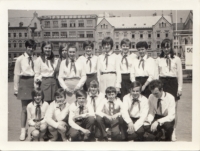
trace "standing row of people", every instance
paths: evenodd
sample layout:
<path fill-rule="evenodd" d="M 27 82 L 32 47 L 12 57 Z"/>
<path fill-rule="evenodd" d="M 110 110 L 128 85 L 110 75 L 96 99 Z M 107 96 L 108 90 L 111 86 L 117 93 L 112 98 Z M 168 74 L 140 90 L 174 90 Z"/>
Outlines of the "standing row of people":
<path fill-rule="evenodd" d="M 53 45 L 49 42 L 42 42 L 42 51 L 41 56 L 37 58 L 33 56 L 33 53 L 36 45 L 33 40 L 28 40 L 25 44 L 26 48 L 26 52 L 17 59 L 15 67 L 14 85 L 15 93 L 22 103 L 21 124 L 22 129 L 21 130 L 20 140 L 24 140 L 26 135 L 25 124 L 26 126 L 26 106 L 33 100 L 31 93 L 35 86 L 40 85 L 44 95 L 44 100 L 48 102 L 49 104 L 55 100 L 55 93 L 58 87 L 63 88 L 66 93 L 66 99 L 69 104 L 73 104 L 76 99 L 75 93 L 82 88 L 88 92 L 90 82 L 94 80 L 99 81 L 99 91 L 104 95 L 108 87 L 114 87 L 116 91 L 116 95 L 124 102 L 124 96 L 130 93 L 130 88 L 133 82 L 138 81 L 141 85 L 141 94 L 148 98 L 151 92 L 148 88 L 148 86 L 151 81 L 159 78 L 163 84 L 163 90 L 170 93 L 178 100 L 181 94 L 182 88 L 182 70 L 180 58 L 179 58 L 173 54 L 172 45 L 171 41 L 167 39 L 162 42 L 161 46 L 163 50 L 160 57 L 156 61 L 147 55 L 147 50 L 148 46 L 146 42 L 142 41 L 137 43 L 136 47 L 138 51 L 138 56 L 133 53 L 131 54 L 129 51 L 131 43 L 129 39 L 123 39 L 121 42 L 121 46 L 122 50 L 121 54 L 117 55 L 113 52 L 113 40 L 109 37 L 107 37 L 102 40 L 102 45 L 105 52 L 98 57 L 92 54 L 94 47 L 93 43 L 89 41 L 84 42 L 83 47 L 86 53 L 82 56 L 76 59 L 77 49 L 72 43 L 67 46 L 62 46 L 59 52 L 60 54 L 60 59 L 55 58 L 53 51 Z"/>

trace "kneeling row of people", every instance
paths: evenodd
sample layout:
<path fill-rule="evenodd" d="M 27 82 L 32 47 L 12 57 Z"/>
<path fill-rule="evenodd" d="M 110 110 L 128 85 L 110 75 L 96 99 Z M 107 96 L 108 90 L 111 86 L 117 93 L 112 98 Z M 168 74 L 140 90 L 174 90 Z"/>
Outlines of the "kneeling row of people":
<path fill-rule="evenodd" d="M 130 93 L 124 96 L 122 101 L 117 97 L 117 93 L 115 87 L 108 87 L 106 90 L 105 95 L 98 91 L 99 86 L 98 82 L 94 80 L 90 84 L 88 92 L 87 94 L 84 90 L 78 90 L 76 93 L 76 99 L 72 104 L 66 103 L 66 92 L 61 88 L 56 91 L 55 96 L 55 100 L 49 105 L 47 102 L 43 101 L 43 93 L 41 89 L 34 89 L 32 95 L 34 100 L 27 107 L 29 130 L 29 138 L 36 141 L 43 141 L 44 136 L 48 129 L 52 136 L 49 141 L 57 141 L 59 132 L 63 141 L 91 141 L 96 139 L 100 141 L 107 141 L 109 133 L 112 141 L 127 141 L 131 140 L 138 141 L 159 141 L 164 132 L 166 142 L 167 141 L 171 141 L 171 137 L 173 130 L 175 114 L 175 101 L 172 95 L 163 91 L 163 86 L 162 82 L 158 80 L 154 80 L 148 85 L 152 93 L 147 100 L 146 96 L 141 95 L 141 84 L 137 81 L 130 84 Z"/>

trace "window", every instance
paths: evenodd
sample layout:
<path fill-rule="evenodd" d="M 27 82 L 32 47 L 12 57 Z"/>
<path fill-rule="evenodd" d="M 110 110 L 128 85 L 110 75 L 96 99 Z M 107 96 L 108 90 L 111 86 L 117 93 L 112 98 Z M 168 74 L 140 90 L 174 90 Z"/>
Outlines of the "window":
<path fill-rule="evenodd" d="M 168 37 L 168 33 L 166 33 L 165 35 L 166 39 Z"/>
<path fill-rule="evenodd" d="M 143 38 L 143 34 L 140 34 L 140 38 Z"/>
<path fill-rule="evenodd" d="M 11 54 L 9 54 L 9 59 L 11 59 Z"/>
<path fill-rule="evenodd" d="M 160 45 L 158 43 L 157 46 L 158 50 L 160 47 Z"/>
<path fill-rule="evenodd" d="M 157 38 L 160 38 L 160 33 L 157 33 Z"/>
<path fill-rule="evenodd" d="M 93 26 L 93 20 L 87 20 L 87 26 L 89 27 Z"/>
<path fill-rule="evenodd" d="M 132 42 L 131 45 L 134 50 L 135 48 L 135 42 Z"/>
<path fill-rule="evenodd" d="M 63 23 L 62 22 L 61 27 L 67 27 L 67 23 Z"/>
<path fill-rule="evenodd" d="M 16 37 L 16 33 L 12 34 L 15 36 L 13 37 Z"/>
<path fill-rule="evenodd" d="M 116 32 L 115 35 L 118 39 L 119 36 L 119 32 Z"/>
<path fill-rule="evenodd" d="M 27 37 L 27 33 L 24 33 L 24 37 Z"/>
<path fill-rule="evenodd" d="M 44 32 L 44 37 L 50 37 L 50 32 Z"/>
<path fill-rule="evenodd" d="M 84 22 L 83 21 L 79 21 L 78 26 L 80 27 L 84 27 Z"/>
<path fill-rule="evenodd" d="M 34 32 L 34 37 L 37 37 L 37 32 Z"/>
<path fill-rule="evenodd" d="M 83 43 L 78 43 L 79 50 L 83 50 Z"/>
<path fill-rule="evenodd" d="M 16 43 L 14 43 L 14 48 L 16 48 Z"/>
<path fill-rule="evenodd" d="M 62 38 L 66 37 L 67 39 L 67 32 L 61 32 L 61 37 L 64 37 Z"/>
<path fill-rule="evenodd" d="M 38 37 L 40 37 L 40 32 L 38 32 Z"/>
<path fill-rule="evenodd" d="M 9 42 L 8 47 L 11 48 L 11 43 L 10 44 Z"/>
<path fill-rule="evenodd" d="M 135 38 L 135 34 L 133 32 L 132 34 L 132 38 L 134 39 Z"/>
<path fill-rule="evenodd" d="M 102 44 L 103 43 L 99 42 L 99 47 L 100 51 L 102 48 Z"/>
<path fill-rule="evenodd" d="M 70 22 L 70 27 L 76 27 L 75 21 L 73 20 L 71 21 Z"/>
<path fill-rule="evenodd" d="M 59 37 L 59 32 L 52 32 L 52 37 Z"/>
<path fill-rule="evenodd" d="M 76 31 L 69 31 L 69 37 L 72 38 L 76 38 Z"/>
<path fill-rule="evenodd" d="M 148 34 L 148 38 L 151 38 L 151 34 Z"/>
<path fill-rule="evenodd" d="M 79 31 L 78 34 L 79 39 L 80 38 L 84 38 L 84 31 Z"/>
<path fill-rule="evenodd" d="M 118 42 L 114 45 L 116 45 L 116 49 L 119 49 L 119 43 Z"/>
<path fill-rule="evenodd" d="M 59 43 L 55 42 L 57 43 L 53 43 L 53 46 L 54 50 L 58 50 L 59 48 Z"/>
<path fill-rule="evenodd" d="M 11 33 L 8 33 L 8 37 L 11 37 Z"/>
<path fill-rule="evenodd" d="M 58 28 L 58 21 L 53 21 L 53 28 Z"/>
<path fill-rule="evenodd" d="M 14 53 L 14 57 L 17 57 L 17 55 L 18 54 Z"/>
<path fill-rule="evenodd" d="M 37 23 L 34 23 L 34 27 L 37 28 Z"/>
<path fill-rule="evenodd" d="M 21 48 L 22 47 L 22 43 L 19 43 L 19 47 Z"/>
<path fill-rule="evenodd" d="M 93 38 L 93 32 L 91 31 L 87 31 L 87 38 Z"/>
<path fill-rule="evenodd" d="M 50 28 L 50 21 L 45 21 L 45 28 Z"/>

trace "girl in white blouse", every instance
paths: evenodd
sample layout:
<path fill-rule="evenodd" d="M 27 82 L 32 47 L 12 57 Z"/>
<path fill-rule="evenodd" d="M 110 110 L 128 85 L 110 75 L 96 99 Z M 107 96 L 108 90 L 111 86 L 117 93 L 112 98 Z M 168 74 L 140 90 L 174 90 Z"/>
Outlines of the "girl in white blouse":
<path fill-rule="evenodd" d="M 67 49 L 68 57 L 68 58 L 62 61 L 60 67 L 58 79 L 61 87 L 66 91 L 66 99 L 69 104 L 70 104 L 76 100 L 74 93 L 78 90 L 82 88 L 86 80 L 86 74 L 84 66 L 81 61 L 76 59 L 77 48 L 76 47 L 74 44 L 69 44 Z"/>
<path fill-rule="evenodd" d="M 50 103 L 54 100 L 54 93 L 56 92 L 57 88 L 56 77 L 55 75 L 56 71 L 55 71 L 58 61 L 59 60 L 55 58 L 53 52 L 53 46 L 51 42 L 47 41 L 43 41 L 42 44 L 42 48 L 41 46 L 42 51 L 41 56 L 36 60 L 34 68 L 35 72 L 35 81 L 42 81 L 41 86 L 42 91 L 43 89 L 44 95 L 44 100 Z"/>
<path fill-rule="evenodd" d="M 162 52 L 160 56 L 160 58 L 158 62 L 159 72 L 159 78 L 163 83 L 163 90 L 173 95 L 175 99 L 176 103 L 176 113 L 175 122 L 175 126 L 176 128 L 177 122 L 177 105 L 181 95 L 182 95 L 182 91 L 183 79 L 182 68 L 181 59 L 177 56 L 175 56 L 173 51 L 172 48 L 172 41 L 169 39 L 165 39 L 161 44 Z M 172 136 L 172 141 L 176 141 L 175 128 Z"/>

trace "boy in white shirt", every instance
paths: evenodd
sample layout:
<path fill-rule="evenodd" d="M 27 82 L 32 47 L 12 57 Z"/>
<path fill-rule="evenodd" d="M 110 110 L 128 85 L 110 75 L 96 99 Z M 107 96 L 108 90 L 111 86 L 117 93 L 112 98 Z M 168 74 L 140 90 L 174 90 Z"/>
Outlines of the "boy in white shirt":
<path fill-rule="evenodd" d="M 125 127 L 126 132 L 128 132 L 127 137 L 128 140 L 141 141 L 142 141 L 144 133 L 145 133 L 143 126 L 144 123 L 148 114 L 149 108 L 149 103 L 147 98 L 141 94 L 141 84 L 137 81 L 136 81 L 132 83 L 130 87 L 130 93 L 124 96 L 123 101 L 124 108 L 123 117 L 126 122 Z"/>
<path fill-rule="evenodd" d="M 71 104 L 70 108 L 69 119 L 69 124 L 71 127 L 69 131 L 69 136 L 72 142 L 73 141 L 87 141 L 91 140 L 91 138 L 90 136 L 93 129 L 93 127 L 95 123 L 95 117 L 94 111 L 91 105 L 89 104 L 87 104 L 86 97 L 87 99 L 87 95 L 85 91 L 83 90 L 78 90 L 76 93 L 76 100 L 75 102 Z"/>
<path fill-rule="evenodd" d="M 56 141 L 58 138 L 58 133 L 60 133 L 63 141 L 68 141 L 67 137 L 66 135 L 69 129 L 68 123 L 69 105 L 66 101 L 66 92 L 61 88 L 60 88 L 56 91 L 55 96 L 55 101 L 54 101 L 51 103 L 45 116 L 46 122 L 47 120 L 49 132 L 53 135 L 53 138 L 50 139 L 50 141 Z"/>

